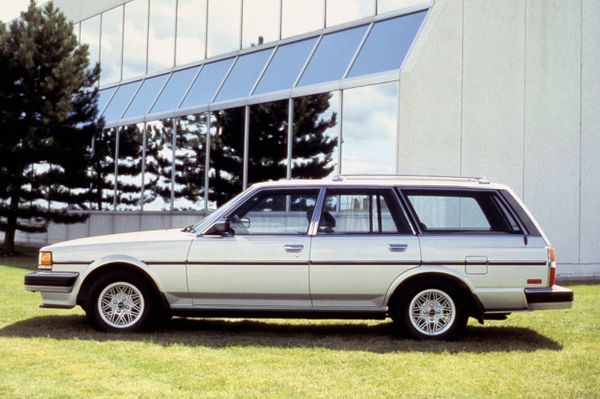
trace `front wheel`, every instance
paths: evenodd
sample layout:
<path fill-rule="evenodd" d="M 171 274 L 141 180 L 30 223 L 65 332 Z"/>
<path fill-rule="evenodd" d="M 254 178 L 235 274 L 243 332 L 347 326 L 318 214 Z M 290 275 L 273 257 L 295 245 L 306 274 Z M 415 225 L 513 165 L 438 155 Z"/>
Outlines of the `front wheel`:
<path fill-rule="evenodd" d="M 464 302 L 459 292 L 452 285 L 445 282 L 423 281 L 410 286 L 398 302 L 394 314 L 394 319 L 415 339 L 448 340 L 456 339 L 463 331 L 468 318 L 464 310 Z"/>
<path fill-rule="evenodd" d="M 106 275 L 97 280 L 91 288 L 85 307 L 88 319 L 96 329 L 108 332 L 132 332 L 142 330 L 148 323 L 149 317 L 153 303 L 152 291 L 143 280 L 134 275 L 121 274 L 117 275 Z"/>

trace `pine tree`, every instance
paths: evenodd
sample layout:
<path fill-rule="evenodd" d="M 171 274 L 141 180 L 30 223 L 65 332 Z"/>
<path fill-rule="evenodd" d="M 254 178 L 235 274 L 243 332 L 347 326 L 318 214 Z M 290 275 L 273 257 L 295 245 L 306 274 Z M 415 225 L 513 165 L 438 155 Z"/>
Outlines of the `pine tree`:
<path fill-rule="evenodd" d="M 27 10 L 7 28 L 0 26 L 0 230 L 5 232 L 2 254 L 14 254 L 15 231 L 45 232 L 49 222 L 72 223 L 85 220 L 86 215 L 75 212 L 88 207 L 90 181 L 89 176 L 92 136 L 101 132 L 103 123 L 97 123 L 97 91 L 94 87 L 99 75 L 99 67 L 88 68 L 87 46 L 79 46 L 73 31 L 73 26 L 49 1 L 43 8 L 38 8 L 32 0 Z"/>

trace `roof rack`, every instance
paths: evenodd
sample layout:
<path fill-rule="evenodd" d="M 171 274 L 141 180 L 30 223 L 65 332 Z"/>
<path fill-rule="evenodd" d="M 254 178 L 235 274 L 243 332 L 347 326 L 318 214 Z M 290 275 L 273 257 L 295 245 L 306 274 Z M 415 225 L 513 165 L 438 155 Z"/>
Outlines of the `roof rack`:
<path fill-rule="evenodd" d="M 427 175 L 407 175 L 385 174 L 338 174 L 333 177 L 333 181 L 356 180 L 382 179 L 389 180 L 429 180 L 465 182 L 474 182 L 480 184 L 489 184 L 490 182 L 486 177 L 476 176 L 477 177 L 459 176 Z"/>

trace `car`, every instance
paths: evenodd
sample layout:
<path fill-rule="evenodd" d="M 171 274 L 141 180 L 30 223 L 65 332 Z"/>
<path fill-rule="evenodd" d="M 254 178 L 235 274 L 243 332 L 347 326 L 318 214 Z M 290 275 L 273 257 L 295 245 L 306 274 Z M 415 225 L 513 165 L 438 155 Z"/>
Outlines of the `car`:
<path fill-rule="evenodd" d="M 555 251 L 530 212 L 510 188 L 478 177 L 375 175 L 340 175 L 325 180 L 286 180 L 255 184 L 197 223 L 186 228 L 128 233 L 78 239 L 47 246 L 40 249 L 38 270 L 25 276 L 25 289 L 41 292 L 43 308 L 70 308 L 80 305 L 95 329 L 108 332 L 131 331 L 160 327 L 173 315 L 195 317 L 260 317 L 379 319 L 391 318 L 399 330 L 416 339 L 449 340 L 459 338 L 470 316 L 482 323 L 487 319 L 504 320 L 511 312 L 570 308 L 574 298 L 571 290 L 555 285 Z"/>

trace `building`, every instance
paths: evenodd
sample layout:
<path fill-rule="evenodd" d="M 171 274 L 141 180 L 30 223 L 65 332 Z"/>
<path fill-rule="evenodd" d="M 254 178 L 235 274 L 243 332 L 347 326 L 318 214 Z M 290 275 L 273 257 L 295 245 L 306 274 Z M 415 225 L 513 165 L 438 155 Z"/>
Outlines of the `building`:
<path fill-rule="evenodd" d="M 600 274 L 600 41 L 600 3 L 594 0 L 509 0 L 499 1 L 447 0 L 53 0 L 73 22 L 80 41 L 89 44 L 92 60 L 102 64 L 100 107 L 107 124 L 107 174 L 90 220 L 86 225 L 53 226 L 42 240 L 55 241 L 91 234 L 180 225 L 257 180 L 348 173 L 380 173 L 480 175 L 509 184 L 527 202 L 557 249 L 560 276 Z"/>

